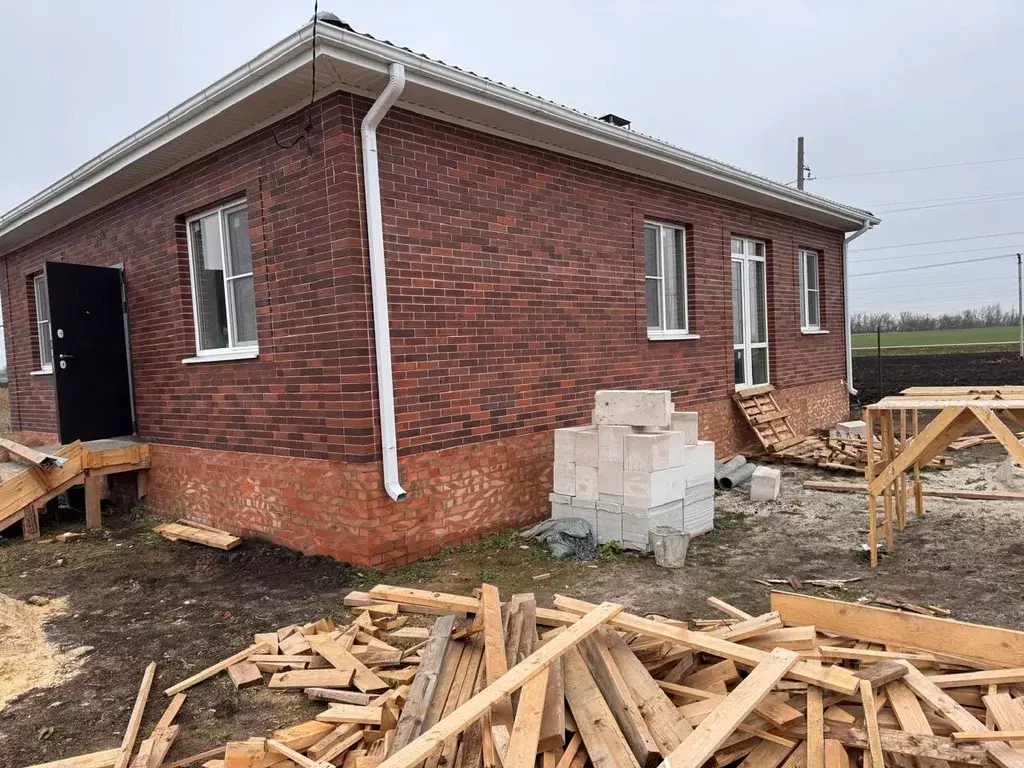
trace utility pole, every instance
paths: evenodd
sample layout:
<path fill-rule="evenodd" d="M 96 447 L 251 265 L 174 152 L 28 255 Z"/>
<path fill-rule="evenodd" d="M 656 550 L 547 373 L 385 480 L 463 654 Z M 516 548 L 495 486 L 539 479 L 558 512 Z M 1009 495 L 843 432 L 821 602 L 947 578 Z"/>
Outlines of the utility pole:
<path fill-rule="evenodd" d="M 804 137 L 800 135 L 797 139 L 797 190 L 804 190 L 805 172 L 804 149 Z"/>
<path fill-rule="evenodd" d="M 1019 322 L 1019 356 L 1024 361 L 1024 281 L 1022 281 L 1022 257 L 1020 253 L 1017 253 L 1018 279 L 1018 300 Z"/>

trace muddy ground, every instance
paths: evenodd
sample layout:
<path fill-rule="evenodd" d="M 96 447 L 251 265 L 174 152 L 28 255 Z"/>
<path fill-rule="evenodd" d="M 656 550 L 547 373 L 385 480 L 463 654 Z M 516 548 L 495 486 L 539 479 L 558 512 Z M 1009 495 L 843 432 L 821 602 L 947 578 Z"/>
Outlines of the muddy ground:
<path fill-rule="evenodd" d="M 1024 364 L 1015 351 L 992 351 L 966 354 L 885 355 L 881 358 L 882 370 L 882 382 L 879 388 L 877 359 L 872 356 L 854 356 L 853 361 L 853 377 L 858 394 L 854 399 L 854 406 L 877 402 L 881 397 L 896 394 L 909 386 L 1024 385 Z"/>
<path fill-rule="evenodd" d="M 656 612 L 683 619 L 710 615 L 702 601 L 713 594 L 755 613 L 768 608 L 768 593 L 754 578 L 863 578 L 843 591 L 815 591 L 851 601 L 866 594 L 946 607 L 958 618 L 1019 628 L 1024 620 L 1024 573 L 1017 567 L 1024 553 L 1024 505 L 1001 502 L 970 502 L 930 499 L 927 517 L 897 536 L 897 549 L 872 573 L 859 547 L 865 536 L 865 501 L 861 494 L 830 494 L 801 490 L 804 479 L 858 480 L 799 467 L 785 467 L 783 500 L 751 505 L 740 492 L 717 496 L 717 530 L 692 542 L 685 570 L 659 570 L 650 559 L 611 553 L 592 563 L 566 564 L 509 534 L 382 575 L 249 540 L 231 553 L 162 539 L 151 531 L 154 520 L 141 516 L 104 516 L 106 529 L 67 543 L 28 543 L 6 538 L 0 545 L 0 592 L 23 600 L 32 595 L 68 596 L 69 611 L 46 624 L 49 638 L 65 650 L 89 645 L 78 675 L 52 688 L 29 691 L 0 712 L 0 765 L 21 766 L 118 745 L 144 668 L 153 659 L 160 665 L 143 732 L 154 724 L 166 699 L 158 691 L 248 645 L 254 632 L 328 615 L 343 620 L 342 598 L 350 589 L 364 589 L 379 581 L 466 593 L 484 580 L 498 585 L 505 594 L 534 590 L 543 604 L 555 592 L 620 601 L 635 613 Z M 258 688 L 235 692 L 224 675 L 192 688 L 178 720 L 184 729 L 170 756 L 177 759 L 230 739 L 241 739 L 308 718 L 321 709 L 295 694 Z M 927 474 L 931 486 L 1024 489 L 1024 482 L 1005 466 L 998 446 L 982 446 L 955 454 L 957 469 Z M 66 512 L 59 525 L 44 524 L 44 537 L 82 524 Z"/>

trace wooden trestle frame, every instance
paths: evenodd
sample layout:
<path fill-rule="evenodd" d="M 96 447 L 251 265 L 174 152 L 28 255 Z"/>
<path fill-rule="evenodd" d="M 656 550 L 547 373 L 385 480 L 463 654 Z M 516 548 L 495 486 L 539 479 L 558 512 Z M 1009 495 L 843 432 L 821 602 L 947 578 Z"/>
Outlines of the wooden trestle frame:
<path fill-rule="evenodd" d="M 906 523 L 907 497 L 907 472 L 913 471 L 913 491 L 916 517 L 923 517 L 925 513 L 919 470 L 979 423 L 1001 444 L 1018 464 L 1024 466 L 1024 449 L 1014 432 L 1003 422 L 1004 417 L 1018 428 L 1024 427 L 1024 386 L 999 386 L 995 387 L 911 387 L 896 396 L 887 397 L 865 408 L 868 459 L 865 471 L 868 509 L 868 532 L 871 567 L 878 563 L 878 497 L 882 497 L 884 516 L 882 524 L 887 552 L 894 551 L 894 524 L 902 532 Z M 919 413 L 923 411 L 940 411 L 923 429 L 919 429 Z M 877 426 L 881 445 L 881 461 L 875 460 L 873 448 Z M 897 438 L 894 412 L 898 412 L 899 433 Z"/>

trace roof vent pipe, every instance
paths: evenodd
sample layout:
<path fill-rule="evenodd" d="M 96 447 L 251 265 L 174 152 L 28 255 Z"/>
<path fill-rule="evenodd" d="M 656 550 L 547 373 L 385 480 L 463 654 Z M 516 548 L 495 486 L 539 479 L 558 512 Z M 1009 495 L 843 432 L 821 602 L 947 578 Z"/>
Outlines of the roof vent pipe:
<path fill-rule="evenodd" d="M 402 488 L 399 475 L 387 290 L 387 281 L 383 233 L 376 129 L 384 116 L 399 98 L 405 86 L 405 67 L 401 64 L 392 62 L 389 66 L 389 82 L 365 116 L 361 126 L 363 173 L 370 269 L 380 426 L 381 432 L 383 473 L 385 490 L 394 501 L 402 501 L 406 496 L 406 491 Z"/>

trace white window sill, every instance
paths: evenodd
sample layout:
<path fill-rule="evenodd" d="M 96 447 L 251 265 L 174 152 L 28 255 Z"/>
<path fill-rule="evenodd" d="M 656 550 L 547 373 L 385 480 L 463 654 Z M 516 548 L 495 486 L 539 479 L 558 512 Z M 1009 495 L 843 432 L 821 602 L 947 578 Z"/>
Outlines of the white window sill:
<path fill-rule="evenodd" d="M 190 364 L 254 359 L 258 357 L 259 351 L 257 347 L 245 348 L 226 350 L 222 350 L 200 353 L 193 357 L 182 359 L 182 364 Z"/>
<path fill-rule="evenodd" d="M 36 371 L 32 371 L 28 374 L 31 376 L 37 376 L 52 375 L 52 368 L 42 368 Z"/>
<path fill-rule="evenodd" d="M 663 331 L 648 329 L 648 341 L 655 341 L 684 340 L 698 339 L 701 337 L 697 334 L 694 334 L 683 331 Z"/>
<path fill-rule="evenodd" d="M 823 335 L 830 334 L 828 330 L 821 329 L 807 328 L 801 328 L 801 333 L 804 335 Z"/>

